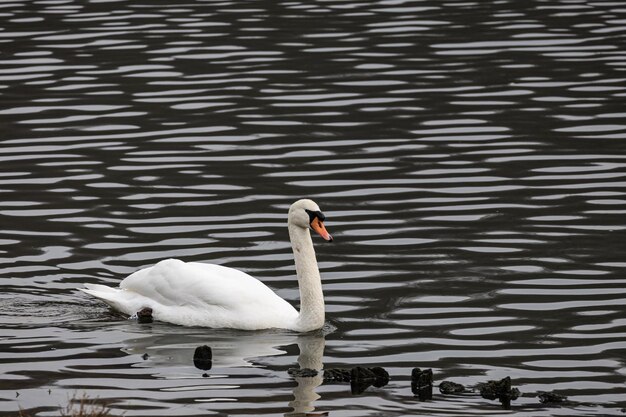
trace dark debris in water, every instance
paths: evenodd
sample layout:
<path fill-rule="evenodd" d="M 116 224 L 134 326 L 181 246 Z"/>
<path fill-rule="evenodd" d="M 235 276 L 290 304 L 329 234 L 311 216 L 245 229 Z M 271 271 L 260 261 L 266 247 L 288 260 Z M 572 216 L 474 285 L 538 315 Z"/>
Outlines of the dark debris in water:
<path fill-rule="evenodd" d="M 323 379 L 324 383 L 350 383 L 352 394 L 357 395 L 362 393 L 371 386 L 379 388 L 388 384 L 389 380 L 389 374 L 383 367 L 362 367 L 358 366 L 351 368 L 335 368 L 325 369 L 323 373 Z M 312 377 L 316 376 L 320 373 L 316 370 L 305 368 L 290 368 L 287 373 L 293 377 Z"/>
<path fill-rule="evenodd" d="M 324 383 L 350 383 L 352 395 L 360 395 L 368 388 L 372 386 L 379 388 L 386 386 L 390 379 L 389 374 L 383 367 L 365 367 L 357 366 L 352 368 L 331 368 L 323 370 L 322 377 Z M 507 376 L 500 380 L 491 380 L 485 383 L 478 384 L 480 395 L 484 398 L 490 400 L 498 400 L 506 410 L 511 408 L 511 401 L 518 399 L 521 395 L 520 390 L 512 386 L 511 378 Z M 413 395 L 421 401 L 427 401 L 432 400 L 433 374 L 432 369 L 413 368 L 411 374 L 411 388 Z M 210 347 L 204 345 L 196 348 L 194 355 L 194 364 L 197 368 L 205 370 L 211 369 L 212 359 L 212 352 Z M 463 385 L 452 381 L 444 380 L 439 385 L 439 391 L 445 395 L 451 395 L 476 392 L 472 389 L 468 389 Z M 553 392 L 547 392 L 539 391 L 536 395 L 542 404 L 557 404 L 561 405 L 572 404 L 566 396 Z M 320 375 L 320 371 L 308 368 L 289 368 L 287 372 L 293 378 L 311 378 Z M 204 377 L 209 377 L 205 372 Z M 148 359 L 146 353 L 144 359 Z"/>
<path fill-rule="evenodd" d="M 411 388 L 413 395 L 417 397 L 421 401 L 427 401 L 432 399 L 432 395 L 433 375 L 432 369 L 428 369 L 422 370 L 419 368 L 413 368 L 411 376 Z"/>
<path fill-rule="evenodd" d="M 552 391 L 551 392 L 547 392 L 539 391 L 537 396 L 542 404 L 547 404 L 564 403 L 568 401 L 567 397 L 563 395 L 556 393 Z"/>
<path fill-rule="evenodd" d="M 389 380 L 389 374 L 383 367 L 360 367 L 358 366 L 351 369 L 351 391 L 354 396 L 362 393 L 371 386 L 378 388 L 380 388 L 388 384 Z"/>
<path fill-rule="evenodd" d="M 351 370 L 342 368 L 332 368 L 324 370 L 323 378 L 325 382 L 351 382 Z"/>
<path fill-rule="evenodd" d="M 464 392 L 465 392 L 465 387 L 461 384 L 450 381 L 444 381 L 439 384 L 439 389 L 442 394 L 448 394 L 446 395 L 455 394 L 460 394 Z"/>
<path fill-rule="evenodd" d="M 569 400 L 567 396 L 551 391 L 547 392 L 543 391 L 538 391 L 537 396 L 540 402 L 545 405 L 564 406 L 577 406 L 581 405 L 590 406 L 595 406 L 595 404 L 581 403 Z M 626 413 L 626 409 L 622 409 L 622 413 Z"/>
<path fill-rule="evenodd" d="M 290 376 L 295 377 L 313 377 L 318 375 L 319 373 L 318 371 L 313 369 L 307 368 L 289 368 L 287 372 Z"/>
<path fill-rule="evenodd" d="M 520 391 L 516 388 L 511 388 L 511 378 L 508 376 L 499 381 L 492 380 L 479 386 L 481 396 L 486 399 L 493 400 L 498 399 L 502 404 L 503 408 L 509 409 L 511 401 L 517 399 L 520 395 Z"/>
<path fill-rule="evenodd" d="M 194 353 L 193 361 L 196 368 L 203 370 L 210 370 L 212 366 L 212 351 L 210 347 L 206 345 L 201 346 L 197 347 Z"/>
<path fill-rule="evenodd" d="M 518 388 L 511 387 L 511 378 L 507 376 L 501 380 L 497 381 L 493 380 L 478 385 L 479 390 L 482 397 L 489 400 L 498 400 L 501 402 L 503 409 L 511 409 L 511 400 L 516 400 L 521 394 Z M 439 389 L 442 394 L 447 395 L 461 394 L 465 393 L 474 392 L 473 390 L 468 390 L 464 385 L 447 380 L 439 383 Z"/>

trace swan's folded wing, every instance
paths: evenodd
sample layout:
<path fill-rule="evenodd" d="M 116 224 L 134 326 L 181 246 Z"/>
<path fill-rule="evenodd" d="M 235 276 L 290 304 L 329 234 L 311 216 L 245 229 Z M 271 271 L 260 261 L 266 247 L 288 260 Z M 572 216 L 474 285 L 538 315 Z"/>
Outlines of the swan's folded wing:
<path fill-rule="evenodd" d="M 185 306 L 205 308 L 212 306 L 232 310 L 251 308 L 261 308 L 262 306 L 273 305 L 294 309 L 260 281 L 241 271 L 235 269 L 213 264 L 197 263 L 186 263 L 176 259 L 168 259 L 158 263 L 152 267 L 139 271 L 131 275 L 120 284 L 121 288 L 135 292 L 166 306 Z"/>

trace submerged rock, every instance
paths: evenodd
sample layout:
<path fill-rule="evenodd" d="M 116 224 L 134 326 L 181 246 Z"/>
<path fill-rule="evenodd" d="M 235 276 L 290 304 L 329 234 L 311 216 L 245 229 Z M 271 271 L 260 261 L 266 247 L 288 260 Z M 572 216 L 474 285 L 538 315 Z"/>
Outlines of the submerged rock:
<path fill-rule="evenodd" d="M 380 387 L 384 386 L 388 384 L 390 379 L 389 374 L 384 368 L 380 367 L 372 367 L 374 368 L 370 368 L 374 373 L 377 377 L 376 383 L 373 386 Z"/>
<path fill-rule="evenodd" d="M 450 381 L 444 381 L 439 384 L 439 389 L 442 394 L 459 394 L 465 392 L 465 387 L 461 384 Z"/>
<path fill-rule="evenodd" d="M 426 401 L 432 399 L 432 394 L 433 374 L 432 369 L 426 369 L 422 371 L 420 368 L 413 368 L 411 376 L 411 389 L 414 396 L 418 397 L 420 401 Z"/>
<path fill-rule="evenodd" d="M 342 368 L 332 368 L 330 369 L 325 369 L 323 376 L 324 382 L 351 382 L 351 370 Z"/>
<path fill-rule="evenodd" d="M 338 383 L 347 382 L 351 383 L 351 390 L 352 394 L 357 395 L 365 391 L 368 387 L 373 386 L 379 388 L 388 384 L 389 380 L 389 374 L 383 367 L 362 367 L 358 366 L 350 369 L 340 368 L 333 368 L 324 370 L 323 378 L 326 383 L 340 382 Z"/>
<path fill-rule="evenodd" d="M 374 367 L 370 368 L 357 366 L 351 370 L 351 390 L 353 395 L 357 395 L 362 393 L 370 386 L 374 386 L 378 388 L 385 386 L 389 381 L 389 375 L 386 370 L 380 367 Z"/>
<path fill-rule="evenodd" d="M 379 387 L 386 385 L 389 381 L 389 374 L 384 368 L 380 367 L 357 367 L 351 369 L 351 377 L 352 381 L 357 380 L 370 380 L 374 381 L 372 385 Z"/>
<path fill-rule="evenodd" d="M 204 345 L 196 348 L 193 359 L 194 365 L 197 368 L 203 370 L 210 370 L 212 366 L 212 351 L 210 347 L 206 345 Z"/>
<path fill-rule="evenodd" d="M 287 372 L 290 376 L 295 377 L 312 377 L 317 376 L 319 372 L 316 370 L 308 368 L 289 368 Z"/>
<path fill-rule="evenodd" d="M 548 404 L 563 403 L 568 402 L 568 400 L 566 396 L 556 393 L 552 391 L 551 392 L 547 392 L 539 391 L 538 394 L 539 401 L 543 404 Z"/>
<path fill-rule="evenodd" d="M 489 381 L 486 383 L 480 385 L 480 393 L 483 398 L 491 400 L 498 399 L 502 404 L 505 409 L 509 409 L 511 401 L 517 399 L 520 395 L 520 391 L 516 388 L 511 388 L 511 380 L 509 376 L 499 381 Z"/>

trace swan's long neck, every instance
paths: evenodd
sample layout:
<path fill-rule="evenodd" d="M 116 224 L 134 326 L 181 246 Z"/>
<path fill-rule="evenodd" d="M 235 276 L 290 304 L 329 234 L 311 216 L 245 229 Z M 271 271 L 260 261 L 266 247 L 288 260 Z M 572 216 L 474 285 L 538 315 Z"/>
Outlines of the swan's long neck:
<path fill-rule="evenodd" d="M 297 276 L 299 284 L 300 298 L 301 306 L 296 326 L 298 331 L 309 331 L 321 328 L 325 320 L 325 309 L 320 276 L 312 241 L 309 230 L 290 224 L 288 228 L 294 256 Z"/>

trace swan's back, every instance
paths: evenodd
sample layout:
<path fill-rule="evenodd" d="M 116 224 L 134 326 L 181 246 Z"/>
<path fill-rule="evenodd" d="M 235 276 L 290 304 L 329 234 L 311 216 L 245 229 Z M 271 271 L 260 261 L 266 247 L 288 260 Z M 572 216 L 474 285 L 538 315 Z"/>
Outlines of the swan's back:
<path fill-rule="evenodd" d="M 120 289 L 111 289 L 106 291 L 93 285 L 86 291 L 103 300 L 122 312 L 131 315 L 145 307 L 151 307 L 155 319 L 176 324 L 223 328 L 255 329 L 278 328 L 294 328 L 299 313 L 287 302 L 278 296 L 260 281 L 238 270 L 213 264 L 195 263 L 186 263 L 177 259 L 166 259 L 152 266 L 133 273 L 120 283 Z"/>

